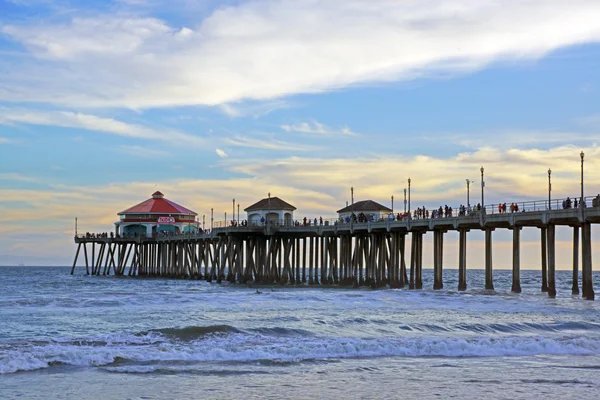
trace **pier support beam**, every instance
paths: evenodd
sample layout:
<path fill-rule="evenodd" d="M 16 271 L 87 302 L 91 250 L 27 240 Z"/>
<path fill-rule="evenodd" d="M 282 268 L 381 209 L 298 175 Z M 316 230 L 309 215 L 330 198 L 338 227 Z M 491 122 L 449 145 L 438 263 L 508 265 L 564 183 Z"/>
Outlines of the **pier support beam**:
<path fill-rule="evenodd" d="M 415 285 L 416 289 L 422 289 L 423 285 L 422 280 L 422 271 L 423 249 L 423 238 L 424 232 L 417 232 L 416 240 L 417 242 L 416 254 L 417 252 L 416 274 Z"/>
<path fill-rule="evenodd" d="M 572 295 L 578 295 L 579 293 L 578 277 L 579 271 L 578 272 L 579 266 L 579 227 L 574 225 L 573 230 L 573 258 L 572 281 Z"/>
<path fill-rule="evenodd" d="M 464 291 L 467 289 L 466 272 L 466 239 L 468 230 L 462 229 L 459 232 L 459 255 L 458 288 L 459 291 Z"/>
<path fill-rule="evenodd" d="M 73 264 L 70 275 L 73 275 L 76 265 L 79 254 L 81 247 L 81 241 L 78 245 L 76 252 L 76 253 Z"/>
<path fill-rule="evenodd" d="M 443 289 L 443 237 L 444 231 L 434 231 L 434 282 L 433 289 L 438 290 Z"/>
<path fill-rule="evenodd" d="M 588 300 L 594 300 L 595 296 L 592 277 L 592 261 L 591 238 L 591 223 L 584 222 L 582 226 L 582 287 L 583 297 Z"/>
<path fill-rule="evenodd" d="M 514 226 L 512 229 L 513 233 L 513 255 L 512 259 L 513 263 L 512 270 L 512 286 L 511 291 L 514 293 L 521 293 L 520 276 L 520 235 L 521 227 Z"/>
<path fill-rule="evenodd" d="M 556 288 L 555 271 L 556 259 L 555 250 L 556 246 L 555 239 L 555 225 L 549 224 L 547 228 L 547 236 L 548 258 L 548 294 L 551 298 L 556 296 Z"/>
<path fill-rule="evenodd" d="M 542 281 L 541 292 L 548 292 L 548 288 L 547 265 L 547 228 L 543 227 L 540 229 L 541 235 L 541 267 Z"/>
<path fill-rule="evenodd" d="M 409 289 L 415 289 L 415 279 L 417 260 L 417 244 L 418 238 L 417 240 L 418 232 L 412 232 L 411 243 L 411 249 L 410 268 Z"/>
<path fill-rule="evenodd" d="M 493 229 L 486 229 L 485 232 L 485 290 L 494 290 L 493 280 L 492 259 L 492 233 Z"/>
<path fill-rule="evenodd" d="M 406 278 L 405 280 L 406 275 L 405 252 L 405 244 L 406 234 L 399 234 L 399 272 L 398 280 L 399 278 L 399 283 L 398 287 L 403 288 L 407 283 Z"/>

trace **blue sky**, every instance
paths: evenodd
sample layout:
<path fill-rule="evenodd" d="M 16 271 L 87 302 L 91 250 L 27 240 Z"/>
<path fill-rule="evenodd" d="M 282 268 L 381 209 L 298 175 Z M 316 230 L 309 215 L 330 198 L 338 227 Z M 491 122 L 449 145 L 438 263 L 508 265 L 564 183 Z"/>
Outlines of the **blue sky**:
<path fill-rule="evenodd" d="M 414 202 L 430 207 L 465 203 L 465 178 L 479 180 L 479 166 L 486 167 L 486 198 L 491 202 L 545 199 L 548 167 L 553 169 L 553 196 L 572 196 L 578 192 L 579 151 L 586 151 L 586 193 L 600 192 L 600 152 L 597 147 L 600 129 L 600 3 L 591 0 L 559 1 L 491 1 L 458 0 L 444 6 L 432 1 L 279 1 L 125 0 L 108 2 L 32 0 L 0 0 L 0 188 L 4 210 L 0 232 L 0 260 L 35 256 L 40 263 L 62 263 L 72 255 L 72 221 L 77 215 L 84 230 L 108 231 L 120 210 L 147 198 L 156 188 L 202 215 L 211 209 L 227 211 L 234 196 L 244 208 L 270 192 L 298 206 L 298 216 L 330 216 L 349 199 L 349 187 L 354 185 L 357 199 L 371 198 L 387 205 L 392 194 L 400 199 L 408 177 L 412 177 Z M 524 234 L 531 242 L 534 256 L 537 234 Z"/>

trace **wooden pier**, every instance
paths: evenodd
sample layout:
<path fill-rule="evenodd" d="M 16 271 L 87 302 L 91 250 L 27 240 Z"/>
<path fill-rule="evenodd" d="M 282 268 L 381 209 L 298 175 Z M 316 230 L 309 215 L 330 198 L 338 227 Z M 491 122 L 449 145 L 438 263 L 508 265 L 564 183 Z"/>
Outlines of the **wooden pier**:
<path fill-rule="evenodd" d="M 493 214 L 482 212 L 444 218 L 414 219 L 358 223 L 300 224 L 249 226 L 232 226 L 213 229 L 209 234 L 192 234 L 169 236 L 106 237 L 102 238 L 75 236 L 77 249 L 71 273 L 75 271 L 79 255 L 83 256 L 87 274 L 100 275 L 202 279 L 219 282 L 226 280 L 231 282 L 265 284 L 291 284 L 360 286 L 422 289 L 423 236 L 429 232 L 433 234 L 434 289 L 443 289 L 443 261 L 444 234 L 449 231 L 459 231 L 459 273 L 458 290 L 467 290 L 467 233 L 471 230 L 485 231 L 485 289 L 493 289 L 492 240 L 494 231 L 500 229 L 512 229 L 512 292 L 520 292 L 520 232 L 523 227 L 539 227 L 541 234 L 541 290 L 553 297 L 556 293 L 555 274 L 556 226 L 568 226 L 573 228 L 573 294 L 579 294 L 578 276 L 580 231 L 581 231 L 582 289 L 583 298 L 593 300 L 591 233 L 591 224 L 600 223 L 600 207 L 585 207 L 518 212 Z M 411 235 L 411 250 L 407 253 L 406 244 L 407 235 Z"/>

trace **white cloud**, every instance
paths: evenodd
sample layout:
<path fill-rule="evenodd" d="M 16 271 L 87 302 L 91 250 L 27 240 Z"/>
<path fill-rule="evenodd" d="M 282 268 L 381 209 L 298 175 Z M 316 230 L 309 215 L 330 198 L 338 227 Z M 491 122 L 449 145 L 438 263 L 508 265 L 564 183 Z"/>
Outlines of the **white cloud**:
<path fill-rule="evenodd" d="M 314 134 L 329 134 L 330 132 L 324 125 L 315 121 L 310 122 L 304 122 L 292 125 L 282 125 L 281 128 L 287 132 L 296 132 Z"/>
<path fill-rule="evenodd" d="M 228 156 L 228 154 L 224 151 L 218 148 L 215 150 L 217 155 L 222 158 L 227 158 Z"/>
<path fill-rule="evenodd" d="M 295 132 L 311 134 L 324 135 L 340 134 L 347 135 L 358 135 L 346 127 L 339 130 L 333 129 L 323 124 L 316 121 L 311 121 L 309 122 L 303 122 L 291 125 L 286 124 L 279 126 L 287 132 Z"/>
<path fill-rule="evenodd" d="M 311 93 L 337 89 L 358 83 L 412 79 L 434 73 L 462 73 L 479 69 L 497 60 L 536 59 L 557 48 L 600 40 L 600 3 L 596 0 L 503 0 L 457 0 L 450 3 L 415 0 L 332 0 L 325 2 L 310 0 L 283 1 L 263 0 L 221 7 L 192 27 L 174 27 L 157 18 L 141 18 L 128 13 L 85 18 L 77 17 L 66 23 L 28 22 L 7 24 L 0 28 L 2 34 L 27 47 L 31 57 L 12 57 L 0 61 L 0 68 L 10 72 L 0 77 L 0 101 L 36 101 L 81 106 L 121 106 L 136 108 L 182 105 L 223 105 L 246 99 L 265 100 L 297 93 Z"/>
<path fill-rule="evenodd" d="M 6 125 L 19 123 L 32 125 L 55 126 L 86 130 L 106 133 L 138 139 L 164 141 L 176 143 L 178 142 L 189 145 L 200 146 L 204 144 L 204 140 L 202 138 L 182 132 L 170 130 L 157 130 L 141 125 L 126 123 L 115 119 L 95 116 L 90 114 L 79 113 L 68 111 L 45 111 L 25 109 L 17 109 L 0 107 L 0 124 Z"/>
<path fill-rule="evenodd" d="M 285 142 L 273 139 L 267 139 L 265 140 L 245 137 L 243 136 L 236 136 L 233 138 L 225 139 L 225 142 L 233 146 L 271 150 L 303 151 L 309 151 L 316 150 L 316 147 Z"/>
<path fill-rule="evenodd" d="M 9 139 L 4 137 L 0 137 L 0 144 L 6 144 L 11 143 L 11 139 L 10 141 Z"/>
<path fill-rule="evenodd" d="M 274 100 L 272 101 L 263 101 L 255 103 L 251 102 L 247 102 L 242 104 L 224 104 L 220 105 L 220 110 L 228 116 L 233 118 L 250 116 L 254 118 L 258 118 L 269 114 L 274 111 L 281 109 L 289 108 L 290 106 L 288 103 L 282 100 Z"/>

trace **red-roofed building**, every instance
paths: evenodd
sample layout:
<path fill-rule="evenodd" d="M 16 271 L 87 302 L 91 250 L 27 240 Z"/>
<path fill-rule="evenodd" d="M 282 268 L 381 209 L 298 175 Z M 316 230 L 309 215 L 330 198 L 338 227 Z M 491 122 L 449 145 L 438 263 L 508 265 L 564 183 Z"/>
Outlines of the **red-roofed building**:
<path fill-rule="evenodd" d="M 173 233 L 191 232 L 196 233 L 199 229 L 199 225 L 196 221 L 197 213 L 167 199 L 164 196 L 160 191 L 156 191 L 150 199 L 136 205 L 118 213 L 120 220 L 115 223 L 116 229 L 116 233 L 122 236 L 138 236 L 145 235 L 149 237 L 158 232 Z"/>

